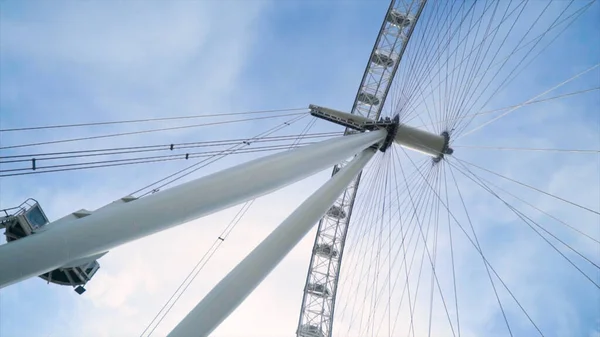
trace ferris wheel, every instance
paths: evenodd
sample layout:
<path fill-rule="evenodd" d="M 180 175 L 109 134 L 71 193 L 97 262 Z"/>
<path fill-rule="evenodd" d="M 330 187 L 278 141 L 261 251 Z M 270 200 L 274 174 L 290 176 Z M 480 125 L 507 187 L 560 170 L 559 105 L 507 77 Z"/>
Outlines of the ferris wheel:
<path fill-rule="evenodd" d="M 256 198 L 332 166 L 332 176 L 219 283 L 173 330 L 169 336 L 208 335 L 216 329 L 316 224 L 317 228 L 303 289 L 294 289 L 302 299 L 297 326 L 289 328 L 299 337 L 364 336 L 470 336 L 485 330 L 489 336 L 558 335 L 574 327 L 558 320 L 563 315 L 594 320 L 600 298 L 600 181 L 600 131 L 597 114 L 585 108 L 600 108 L 598 98 L 600 61 L 595 54 L 570 65 L 567 51 L 555 48 L 556 40 L 573 40 L 572 25 L 598 13 L 597 1 L 460 1 L 392 0 L 385 14 L 355 98 L 349 109 L 312 104 L 306 109 L 286 109 L 284 117 L 291 118 L 254 137 L 218 141 L 194 142 L 24 155 L 16 152 L 0 156 L 1 177 L 199 158 L 203 160 L 94 211 L 81 209 L 51 223 L 39 204 L 33 198 L 0 214 L 8 243 L 0 246 L 0 287 L 38 275 L 49 283 L 71 286 L 81 295 L 100 268 L 99 259 L 117 246 L 240 203 L 243 208 L 217 241 L 220 246 Z M 219 159 L 234 154 L 288 150 L 166 189 L 168 185 Z M 46 166 L 43 161 L 165 150 L 173 153 L 182 148 L 185 153 Z M 275 135 L 308 116 L 313 118 L 296 135 Z M 245 112 L 239 121 L 276 118 L 272 111 Z M 308 133 L 317 122 L 330 124 L 329 132 Z M 223 147 L 211 152 L 193 152 L 189 149 L 208 146 Z M 5 151 L 38 144 L 0 146 Z M 593 40 L 593 28 L 589 37 L 579 36 L 583 43 Z M 5 169 L 11 163 L 23 163 L 27 166 Z M 542 265 L 533 275 L 528 264 Z M 521 282 L 533 285 L 526 289 L 515 286 Z M 589 332 L 572 329 L 572 335 Z M 551 170 L 560 162 L 561 172 Z M 592 122 L 581 128 L 581 120 Z"/>
<path fill-rule="evenodd" d="M 383 22 L 352 109 L 352 113 L 373 118 L 399 116 L 401 125 L 417 118 L 419 126 L 444 137 L 444 144 L 430 164 L 404 150 L 398 151 L 388 171 L 402 174 L 399 179 L 377 167 L 372 169 L 373 180 L 396 180 L 387 186 L 385 182 L 369 182 L 381 190 L 357 191 L 361 175 L 349 187 L 328 214 L 320 221 L 305 287 L 297 335 L 310 337 L 340 335 L 395 335 L 399 320 L 409 335 L 460 335 L 459 307 L 448 306 L 453 300 L 443 296 L 443 284 L 439 275 L 451 266 L 452 274 L 445 276 L 455 282 L 445 290 L 458 303 L 454 257 L 452 223 L 459 224 L 458 215 L 450 207 L 454 198 L 461 199 L 466 222 L 473 227 L 472 216 L 467 208 L 459 184 L 453 196 L 450 178 L 457 184 L 457 171 L 499 200 L 557 252 L 588 281 L 588 291 L 598 294 L 598 254 L 586 256 L 516 208 L 500 194 L 504 193 L 585 236 L 591 245 L 598 244 L 597 240 L 486 179 L 476 177 L 479 170 L 566 201 L 556 196 L 451 155 L 453 151 L 449 144 L 461 144 L 460 139 L 490 125 L 523 106 L 550 99 L 545 95 L 599 67 L 597 63 L 519 104 L 502 109 L 483 111 L 498 92 L 504 89 L 548 48 L 560 33 L 551 33 L 566 28 L 594 2 L 572 3 L 485 2 L 392 1 Z M 468 239 L 481 258 L 505 323 L 507 336 L 513 334 L 498 288 L 503 286 L 532 326 L 531 335 L 543 333 L 484 256 L 474 228 Z M 444 257 L 437 250 L 441 222 L 447 227 L 446 239 L 450 244 L 445 266 L 436 260 Z M 429 320 L 417 329 L 415 308 L 417 299 L 429 304 Z M 588 264 L 587 274 L 548 239 L 553 238 Z M 355 261 L 343 263 L 351 270 L 341 268 L 349 229 L 356 232 L 350 253 Z M 423 269 L 429 267 L 429 298 L 417 295 Z M 407 306 L 393 313 L 391 300 L 398 285 L 403 287 L 397 301 Z M 359 212 L 355 208 L 357 195 L 368 200 L 379 193 L 379 204 L 364 202 Z M 457 149 L 510 150 L 494 146 L 459 145 Z M 369 211 L 369 207 L 393 208 L 398 207 L 391 215 Z M 570 203 L 588 213 L 590 225 L 598 214 L 596 210 Z M 444 330 L 432 324 L 436 309 L 442 314 L 436 318 L 446 321 Z M 477 115 L 497 114 L 471 127 Z M 420 260 L 417 278 L 411 274 L 415 257 Z M 342 299 L 337 299 L 339 282 L 344 282 Z M 393 86 L 391 102 L 385 100 Z M 406 182 L 394 186 L 398 179 Z M 334 330 L 334 317 L 338 328 Z"/>

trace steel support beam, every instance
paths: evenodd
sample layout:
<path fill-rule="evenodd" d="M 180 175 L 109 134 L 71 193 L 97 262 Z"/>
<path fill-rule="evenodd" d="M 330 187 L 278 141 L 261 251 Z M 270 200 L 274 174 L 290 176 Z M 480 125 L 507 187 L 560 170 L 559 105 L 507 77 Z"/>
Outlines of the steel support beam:
<path fill-rule="evenodd" d="M 0 288 L 47 272 L 65 265 L 74 260 L 104 252 L 120 245 L 187 222 L 268 193 L 312 175 L 360 152 L 385 138 L 386 134 L 385 129 L 372 132 L 330 139 L 319 143 L 257 159 L 168 189 L 140 199 L 131 198 L 110 207 L 102 208 L 83 218 L 57 223 L 54 228 L 50 223 L 47 230 L 0 246 Z"/>
<path fill-rule="evenodd" d="M 354 159 L 307 199 L 241 262 L 207 294 L 204 298 L 175 328 L 168 337 L 208 336 L 263 280 L 316 224 L 319 219 L 324 215 L 351 181 L 355 178 L 377 151 L 377 149 L 369 148 L 357 155 Z"/>

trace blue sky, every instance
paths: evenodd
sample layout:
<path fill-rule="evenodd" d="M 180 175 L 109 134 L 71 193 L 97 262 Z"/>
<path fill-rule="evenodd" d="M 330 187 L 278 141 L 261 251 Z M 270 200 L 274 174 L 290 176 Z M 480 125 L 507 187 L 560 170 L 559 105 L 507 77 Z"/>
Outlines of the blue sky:
<path fill-rule="evenodd" d="M 344 110 L 349 110 L 388 2 L 384 1 L 285 1 L 71 2 L 0 2 L 0 128 L 267 109 L 306 107 L 312 103 Z M 113 250 L 99 262 L 102 267 L 82 297 L 67 288 L 47 284 L 36 277 L 0 291 L 0 336 L 137 336 L 238 209 L 234 208 Z M 475 186 L 465 181 L 465 194 L 490 259 L 549 336 L 600 336 L 600 294 L 541 243 L 535 240 L 516 218 Z M 168 163 L 18 177 L 0 178 L 0 207 L 11 207 L 31 196 L 39 201 L 51 220 L 81 208 L 95 209 L 189 163 Z M 516 146 L 599 149 L 600 145 L 600 98 L 598 91 L 520 109 L 490 127 L 457 141 L 456 145 Z M 459 158 L 471 161 L 597 210 L 600 204 L 599 155 L 498 152 L 465 149 Z M 312 231 L 241 307 L 215 332 L 215 336 L 282 336 L 294 333 L 313 235 Z M 302 183 L 295 184 L 271 196 L 260 198 L 242 223 L 159 328 L 156 335 L 165 335 L 201 297 L 305 198 L 325 180 L 330 172 L 323 172 Z M 521 103 L 600 61 L 600 7 L 596 4 L 488 106 L 492 109 Z M 458 250 L 465 277 L 463 287 L 465 335 L 505 336 L 504 324 L 492 297 L 478 297 L 475 291 L 489 285 L 469 243 L 462 236 Z M 283 121 L 215 127 L 85 142 L 86 148 L 194 141 L 251 136 Z M 496 183 L 600 239 L 599 218 L 497 179 Z M 94 128 L 0 133 L 0 146 L 148 128 L 148 124 Z M 600 85 L 600 73 L 597 69 L 551 94 L 565 93 Z M 596 261 L 600 261 L 600 247 L 573 236 L 559 227 L 551 227 Z M 522 314 L 511 305 L 509 312 L 518 335 L 531 335 L 531 326 L 521 322 Z M 226 160 L 189 177 L 195 177 L 253 158 L 249 155 Z M 340 130 L 320 121 L 312 131 Z M 60 149 L 80 149 L 82 143 L 66 143 Z M 284 132 L 299 133 L 304 121 Z M 54 151 L 57 147 L 45 146 L 35 151 Z M 586 269 L 599 280 L 598 270 Z M 3 151 L 2 156 L 19 152 Z M 476 118 L 474 125 L 486 120 Z"/>

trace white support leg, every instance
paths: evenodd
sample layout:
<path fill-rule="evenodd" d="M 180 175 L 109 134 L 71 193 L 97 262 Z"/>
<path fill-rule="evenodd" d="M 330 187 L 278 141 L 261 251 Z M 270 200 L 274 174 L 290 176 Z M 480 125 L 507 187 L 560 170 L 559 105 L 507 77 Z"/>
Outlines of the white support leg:
<path fill-rule="evenodd" d="M 207 336 L 249 295 L 276 266 L 311 229 L 332 205 L 347 186 L 357 175 L 377 151 L 373 149 L 366 149 L 313 194 L 301 205 L 277 228 L 222 280 L 207 295 L 174 329 L 168 337 Z"/>
<path fill-rule="evenodd" d="M 90 215 L 80 219 L 58 223 L 54 227 L 50 223 L 47 230 L 0 246 L 0 288 L 47 272 L 65 265 L 74 260 L 104 252 L 120 245 L 198 218 L 265 194 L 314 174 L 354 155 L 364 149 L 384 139 L 387 131 L 382 130 L 372 132 L 340 137 L 297 149 L 276 154 L 251 161 L 177 186 L 146 197 L 98 210 Z"/>

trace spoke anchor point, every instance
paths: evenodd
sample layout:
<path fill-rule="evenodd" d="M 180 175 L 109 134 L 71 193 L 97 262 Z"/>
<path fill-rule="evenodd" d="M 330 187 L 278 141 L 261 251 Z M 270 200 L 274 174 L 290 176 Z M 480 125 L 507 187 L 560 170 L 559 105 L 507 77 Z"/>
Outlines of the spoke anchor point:
<path fill-rule="evenodd" d="M 393 143 L 399 128 L 400 123 L 399 122 L 399 115 L 396 115 L 392 120 L 388 116 L 384 119 L 380 119 L 378 123 L 376 123 L 376 127 L 378 128 L 387 129 L 387 135 L 379 149 L 381 152 L 385 152 Z"/>
<path fill-rule="evenodd" d="M 435 157 L 433 159 L 434 164 L 438 163 L 443 159 L 445 155 L 452 155 L 454 151 L 450 146 L 450 133 L 447 131 L 445 131 L 441 133 L 441 135 L 444 139 L 444 143 L 441 152 Z"/>

